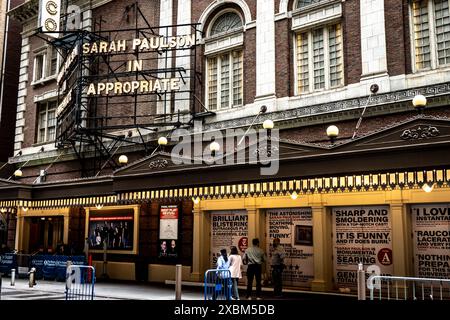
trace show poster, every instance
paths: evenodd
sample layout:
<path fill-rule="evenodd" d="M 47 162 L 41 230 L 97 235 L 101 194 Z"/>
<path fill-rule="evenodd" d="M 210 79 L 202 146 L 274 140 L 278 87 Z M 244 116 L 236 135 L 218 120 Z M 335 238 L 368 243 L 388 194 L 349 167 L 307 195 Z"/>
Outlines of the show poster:
<path fill-rule="evenodd" d="M 160 207 L 160 212 L 159 245 L 159 258 L 178 258 L 178 235 L 179 213 L 179 209 L 177 205 L 164 205 Z"/>
<path fill-rule="evenodd" d="M 414 250 L 414 265 L 416 277 L 450 279 L 450 204 L 433 204 L 431 205 L 415 205 L 411 207 Z"/>
<path fill-rule="evenodd" d="M 283 284 L 290 286 L 310 287 L 314 276 L 313 245 L 313 231 L 312 212 L 311 208 L 289 208 L 287 209 L 273 209 L 267 210 L 266 219 L 266 232 L 267 236 L 266 243 L 266 251 L 268 254 L 268 259 L 267 270 L 271 270 L 270 263 L 273 249 L 272 244 L 274 238 L 278 238 L 286 253 L 285 262 L 285 268 L 283 272 Z"/>
<path fill-rule="evenodd" d="M 107 243 L 107 250 L 133 250 L 134 215 L 133 213 L 107 214 L 102 213 L 102 214 L 92 212 L 89 216 L 89 231 L 88 240 L 90 249 L 95 249 L 104 250 L 104 243 Z"/>
<path fill-rule="evenodd" d="M 231 246 L 236 246 L 240 255 L 243 256 L 243 255 L 249 244 L 248 235 L 248 218 L 247 211 L 239 210 L 233 211 L 213 211 L 211 214 L 211 267 L 215 269 L 217 260 L 220 255 L 220 250 L 225 248 L 229 255 Z"/>
<path fill-rule="evenodd" d="M 332 209 L 332 216 L 334 247 L 333 253 L 334 261 L 334 274 L 335 284 L 339 287 L 355 287 L 357 284 L 357 274 L 358 264 L 362 263 L 365 269 L 371 265 L 379 266 L 381 275 L 392 275 L 393 271 L 392 248 L 392 233 L 389 207 L 385 206 L 365 206 L 363 207 L 336 207 Z"/>

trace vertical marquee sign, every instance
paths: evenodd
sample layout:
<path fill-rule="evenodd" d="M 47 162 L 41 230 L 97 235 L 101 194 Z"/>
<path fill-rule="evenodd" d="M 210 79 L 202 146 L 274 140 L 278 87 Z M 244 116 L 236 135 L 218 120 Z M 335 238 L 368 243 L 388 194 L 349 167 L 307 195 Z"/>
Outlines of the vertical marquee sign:
<path fill-rule="evenodd" d="M 61 0 L 40 0 L 39 17 L 39 27 L 41 27 L 43 32 L 50 36 L 54 37 L 58 37 L 59 33 L 60 25 Z"/>

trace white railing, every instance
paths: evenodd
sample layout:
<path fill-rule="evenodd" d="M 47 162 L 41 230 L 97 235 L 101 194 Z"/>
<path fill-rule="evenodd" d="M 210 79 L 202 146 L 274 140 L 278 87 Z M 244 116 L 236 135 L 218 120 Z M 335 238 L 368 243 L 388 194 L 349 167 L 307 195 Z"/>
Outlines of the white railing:
<path fill-rule="evenodd" d="M 385 299 L 386 300 L 450 300 L 450 279 L 423 278 L 391 276 L 371 275 L 367 280 L 367 287 L 370 293 L 370 300 L 378 299 L 379 300 Z"/>

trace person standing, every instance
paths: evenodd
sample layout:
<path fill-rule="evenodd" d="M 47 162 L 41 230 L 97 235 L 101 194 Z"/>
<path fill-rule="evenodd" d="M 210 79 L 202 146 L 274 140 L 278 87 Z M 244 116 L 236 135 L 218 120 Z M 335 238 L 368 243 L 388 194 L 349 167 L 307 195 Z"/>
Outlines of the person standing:
<path fill-rule="evenodd" d="M 285 250 L 280 244 L 280 239 L 276 237 L 273 241 L 273 248 L 271 265 L 272 267 L 272 277 L 274 285 L 274 296 L 278 298 L 282 296 L 282 274 L 284 267 Z"/>
<path fill-rule="evenodd" d="M 229 258 L 229 262 L 230 266 L 229 269 L 231 274 L 232 284 L 232 298 L 235 300 L 239 300 L 238 285 L 238 281 L 242 278 L 242 274 L 241 270 L 242 266 L 242 259 L 240 255 L 238 253 L 237 247 L 233 246 L 232 245 Z"/>
<path fill-rule="evenodd" d="M 248 248 L 245 252 L 244 257 L 244 263 L 248 264 L 247 273 L 248 282 L 247 285 L 247 299 L 250 300 L 252 299 L 252 293 L 253 279 L 256 278 L 256 299 L 261 301 L 261 285 L 262 265 L 266 260 L 264 252 L 259 246 L 259 239 L 256 238 L 252 240 L 252 247 Z"/>
<path fill-rule="evenodd" d="M 229 300 L 231 295 L 231 287 L 230 283 L 231 279 L 230 279 L 228 274 L 229 273 L 220 271 L 220 270 L 228 271 L 230 266 L 230 261 L 228 258 L 227 251 L 225 248 L 220 250 L 220 255 L 217 261 L 217 268 L 219 271 L 217 271 L 216 276 L 216 287 L 217 289 L 219 283 L 222 283 L 222 287 L 226 298 Z M 218 291 L 214 290 L 213 295 L 213 300 L 216 300 L 217 296 L 217 292 Z"/>

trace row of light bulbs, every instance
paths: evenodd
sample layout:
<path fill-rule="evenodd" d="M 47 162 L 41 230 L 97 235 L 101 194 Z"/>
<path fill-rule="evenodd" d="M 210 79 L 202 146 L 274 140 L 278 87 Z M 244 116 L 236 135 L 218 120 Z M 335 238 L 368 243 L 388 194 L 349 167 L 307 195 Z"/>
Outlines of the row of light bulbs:
<path fill-rule="evenodd" d="M 415 108 L 419 110 L 423 109 L 426 106 L 427 100 L 425 96 L 419 94 L 414 97 L 412 103 Z M 339 134 L 339 128 L 334 125 L 330 125 L 326 130 L 327 136 L 333 141 Z M 270 130 L 274 128 L 274 121 L 268 119 L 263 122 L 263 129 Z M 210 145 L 210 152 L 218 152 L 220 149 L 220 144 L 214 141 Z M 168 144 L 168 139 L 165 137 L 160 137 L 158 140 L 158 145 L 163 147 Z M 128 157 L 125 155 L 121 155 L 118 160 L 121 165 L 126 165 L 128 162 Z M 22 177 L 23 173 L 21 169 L 17 169 L 14 173 L 14 177 Z"/>
<path fill-rule="evenodd" d="M 426 183 L 422 186 L 422 189 L 427 193 L 429 193 L 433 191 L 435 184 L 430 185 Z M 290 196 L 292 200 L 296 200 L 298 197 L 298 196 L 297 192 L 293 191 L 290 195 Z M 192 197 L 192 200 L 195 205 L 199 204 L 200 202 L 200 197 Z M 96 207 L 99 211 L 100 210 L 105 206 L 101 204 L 97 204 Z M 26 207 L 22 207 L 22 210 L 26 212 L 29 209 Z M 4 208 L 3 209 L 2 207 L 1 212 L 4 213 L 8 210 Z"/>

